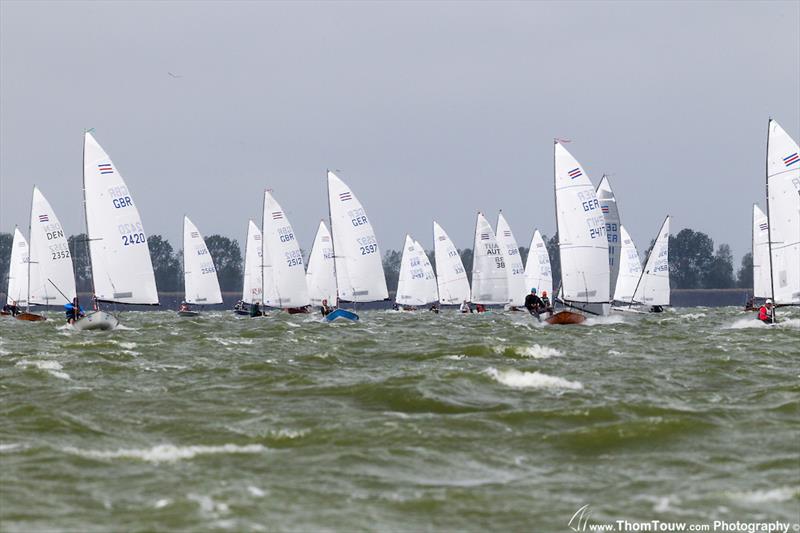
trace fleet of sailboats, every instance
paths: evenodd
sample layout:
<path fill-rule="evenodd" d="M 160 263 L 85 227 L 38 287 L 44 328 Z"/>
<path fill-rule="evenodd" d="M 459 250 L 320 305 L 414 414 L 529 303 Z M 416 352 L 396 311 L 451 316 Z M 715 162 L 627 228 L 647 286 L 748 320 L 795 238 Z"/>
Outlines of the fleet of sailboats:
<path fill-rule="evenodd" d="M 84 314 L 78 302 L 72 260 L 66 235 L 52 207 L 38 188 L 33 187 L 28 242 L 18 227 L 14 229 L 6 301 L 10 307 L 27 309 L 17 317 L 31 322 L 45 318 L 30 311 L 30 305 L 79 307 L 73 325 L 76 330 L 113 329 L 120 323 L 115 315 L 99 308 L 99 303 L 158 305 L 158 295 L 146 234 L 134 200 L 116 165 L 88 131 L 84 136 L 83 179 L 84 206 L 94 308 Z M 324 221 L 320 222 L 306 268 L 301 248 L 287 215 L 270 190 L 265 190 L 261 227 L 249 220 L 245 250 L 242 303 L 295 312 L 308 312 L 311 305 L 332 307 L 325 320 L 358 320 L 358 314 L 339 305 L 387 300 L 389 296 L 378 241 L 365 209 L 350 187 L 332 171 L 327 172 L 330 232 Z M 558 139 L 554 143 L 554 187 L 561 282 L 555 299 L 556 309 L 546 321 L 551 324 L 581 323 L 589 315 L 606 316 L 610 309 L 635 312 L 658 311 L 670 304 L 669 248 L 670 216 L 665 218 L 643 265 L 628 229 L 622 225 L 618 203 L 608 177 L 604 175 L 595 189 L 585 169 Z M 474 234 L 471 281 L 458 250 L 441 225 L 433 221 L 434 268 L 422 244 L 406 234 L 395 301 L 404 310 L 432 304 L 448 305 L 473 304 L 521 307 L 529 288 L 553 294 L 553 273 L 548 248 L 539 230 L 534 231 L 525 265 L 512 229 L 500 211 L 495 231 L 483 213 L 477 212 Z M 752 206 L 753 296 L 774 301 L 777 306 L 800 304 L 800 148 L 775 120 L 768 121 L 766 172 L 766 214 L 756 205 Z M 202 305 L 220 304 L 223 300 L 214 262 L 200 232 L 188 217 L 184 217 L 183 237 L 185 304 Z M 182 307 L 181 315 L 198 314 Z"/>

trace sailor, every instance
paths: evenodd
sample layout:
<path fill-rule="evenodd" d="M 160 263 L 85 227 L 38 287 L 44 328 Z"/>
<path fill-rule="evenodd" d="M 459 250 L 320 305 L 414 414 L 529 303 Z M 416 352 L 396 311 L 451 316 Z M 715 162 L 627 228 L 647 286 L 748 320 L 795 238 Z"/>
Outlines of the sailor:
<path fill-rule="evenodd" d="M 79 304 L 79 300 L 76 295 L 71 303 L 65 304 L 65 313 L 68 324 L 73 324 L 79 319 L 85 316 Z"/>
<path fill-rule="evenodd" d="M 460 312 L 463 313 L 472 313 L 473 311 L 472 307 L 471 306 L 467 300 L 465 299 L 461 305 L 460 308 Z"/>
<path fill-rule="evenodd" d="M 429 310 L 434 313 L 437 314 L 439 313 L 439 307 L 438 303 L 434 302 L 431 306 Z"/>
<path fill-rule="evenodd" d="M 548 295 L 547 291 L 543 291 L 542 294 L 541 298 L 543 306 L 546 311 L 548 311 L 552 312 L 552 306 L 550 301 Z"/>
<path fill-rule="evenodd" d="M 482 313 L 486 312 L 486 309 L 484 305 L 482 304 L 476 304 L 476 312 L 478 313 Z"/>
<path fill-rule="evenodd" d="M 773 323 L 773 303 L 771 299 L 767 299 L 764 305 L 760 307 L 758 314 L 758 319 L 767 324 Z"/>
<path fill-rule="evenodd" d="M 328 301 L 327 299 L 323 299 L 321 303 L 321 308 L 320 308 L 322 316 L 324 317 L 331 313 L 334 310 L 328 305 Z"/>
<path fill-rule="evenodd" d="M 188 304 L 184 301 L 182 301 L 179 308 L 179 311 L 183 312 L 186 311 L 190 311 L 190 308 Z"/>
<path fill-rule="evenodd" d="M 537 294 L 536 288 L 532 288 L 530 294 L 526 295 L 525 300 L 525 307 L 529 312 L 530 314 L 535 316 L 539 319 L 539 314 L 545 310 L 546 308 L 542 300 Z"/>
<path fill-rule="evenodd" d="M 19 310 L 18 305 L 17 307 L 16 302 L 14 302 L 10 304 L 6 303 L 2 309 L 4 313 L 11 314 L 12 316 L 16 316 L 18 314 Z"/>
<path fill-rule="evenodd" d="M 250 317 L 257 317 L 262 315 L 260 305 L 258 301 L 254 301 L 252 305 L 250 307 Z"/>
<path fill-rule="evenodd" d="M 662 313 L 663 311 L 663 307 L 660 305 L 654 305 L 650 307 L 650 312 L 655 313 Z"/>

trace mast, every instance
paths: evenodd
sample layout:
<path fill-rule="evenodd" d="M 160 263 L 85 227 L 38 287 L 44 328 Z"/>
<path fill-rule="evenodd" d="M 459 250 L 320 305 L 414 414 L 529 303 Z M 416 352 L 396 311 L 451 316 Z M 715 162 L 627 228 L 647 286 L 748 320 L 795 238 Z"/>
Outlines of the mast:
<path fill-rule="evenodd" d="M 476 218 L 476 222 L 475 229 L 473 237 L 473 253 L 472 276 L 472 284 L 470 292 L 470 300 L 472 300 L 472 293 L 474 289 L 475 279 L 475 269 L 477 254 L 478 241 L 477 236 L 479 216 L 482 214 L 479 210 Z"/>
<path fill-rule="evenodd" d="M 89 265 L 92 294 L 93 306 L 95 309 L 99 309 L 99 302 L 96 301 L 95 296 L 95 287 L 93 275 L 93 267 L 90 243 L 91 241 L 91 237 L 89 233 L 88 216 L 87 209 L 85 175 L 85 157 L 86 139 L 85 134 L 92 130 L 84 130 L 84 137 L 83 154 L 82 177 L 83 201 L 85 227 L 86 225 L 86 234 L 85 247 Z"/>
<path fill-rule="evenodd" d="M 32 239 L 32 227 L 31 220 L 33 209 L 33 197 L 31 201 L 31 206 L 29 216 L 29 239 L 28 248 L 27 271 L 27 287 L 26 308 L 26 312 L 30 312 L 30 295 L 31 273 L 31 255 L 32 245 L 31 247 Z M 34 191 L 36 188 L 34 183 L 34 185 Z"/>
<path fill-rule="evenodd" d="M 262 288 L 261 297 L 261 304 L 263 305 L 264 300 L 265 296 L 265 279 L 264 270 L 265 262 L 264 264 L 265 256 L 265 241 L 266 241 L 264 229 L 265 217 L 264 217 L 266 198 L 266 188 L 262 197 L 262 218 L 261 231 L 262 235 L 261 242 L 261 290 Z"/>
<path fill-rule="evenodd" d="M 566 303 L 563 298 L 564 290 L 563 262 L 562 260 L 561 245 L 560 241 L 562 236 L 560 234 L 558 230 L 558 196 L 556 188 L 557 179 L 556 172 L 555 150 L 558 143 L 558 139 L 554 139 L 553 164 L 554 188 L 554 198 L 556 221 L 556 233 L 558 237 L 559 271 L 560 276 L 559 279 L 559 291 L 555 296 L 553 301 L 554 305 L 559 293 L 562 295 L 561 299 L 562 303 Z"/>
<path fill-rule="evenodd" d="M 328 200 L 329 221 L 331 237 L 331 245 L 333 257 L 333 263 L 334 281 L 336 289 L 336 299 L 335 306 L 338 307 L 339 303 L 339 295 L 338 278 L 336 274 L 336 259 L 337 257 L 335 249 L 335 245 L 334 230 L 332 222 L 332 214 L 330 188 L 329 169 L 326 169 L 326 184 Z"/>
<path fill-rule="evenodd" d="M 772 304 L 771 322 L 775 324 L 775 313 L 776 309 L 774 291 L 773 261 L 772 254 L 772 242 L 771 233 L 772 223 L 770 217 L 769 186 L 769 154 L 770 128 L 772 120 L 770 116 L 768 120 L 768 130 L 765 163 L 766 204 L 767 214 L 768 247 L 769 263 L 770 289 Z"/>

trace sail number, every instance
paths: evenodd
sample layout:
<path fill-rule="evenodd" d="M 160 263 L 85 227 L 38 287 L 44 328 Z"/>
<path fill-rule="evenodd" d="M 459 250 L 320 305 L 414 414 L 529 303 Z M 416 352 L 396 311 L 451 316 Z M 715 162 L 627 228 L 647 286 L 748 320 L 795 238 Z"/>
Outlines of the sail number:
<path fill-rule="evenodd" d="M 123 244 L 126 246 L 137 244 L 146 243 L 146 239 L 144 233 L 135 233 L 127 235 L 122 235 Z"/>
<path fill-rule="evenodd" d="M 294 236 L 292 232 L 290 227 L 282 227 L 277 230 L 278 232 L 280 242 L 286 243 L 290 242 L 294 240 Z"/>
<path fill-rule="evenodd" d="M 133 206 L 133 203 L 126 186 L 122 185 L 109 188 L 108 191 L 110 197 L 111 197 L 113 206 L 117 209 Z"/>
<path fill-rule="evenodd" d="M 361 237 L 356 239 L 359 246 L 361 255 L 366 255 L 378 252 L 378 247 L 376 239 L 373 235 L 370 235 L 365 237 Z"/>
<path fill-rule="evenodd" d="M 70 254 L 67 243 L 63 242 L 62 243 L 54 244 L 48 247 L 51 254 L 52 260 L 64 259 L 65 258 L 70 258 Z"/>
<path fill-rule="evenodd" d="M 285 252 L 285 258 L 287 262 L 287 267 L 303 266 L 303 262 L 302 255 L 299 250 L 292 250 L 294 251 Z"/>
<path fill-rule="evenodd" d="M 347 214 L 351 220 L 351 224 L 356 227 L 368 224 L 368 220 L 365 212 L 363 208 L 360 208 L 348 211 Z"/>

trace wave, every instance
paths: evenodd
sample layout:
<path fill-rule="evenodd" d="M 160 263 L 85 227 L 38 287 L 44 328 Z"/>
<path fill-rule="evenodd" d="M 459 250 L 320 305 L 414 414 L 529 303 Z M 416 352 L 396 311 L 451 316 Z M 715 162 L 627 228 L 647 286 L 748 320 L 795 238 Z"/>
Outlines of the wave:
<path fill-rule="evenodd" d="M 790 488 L 792 487 L 780 487 L 775 489 L 750 491 L 744 492 L 729 492 L 728 496 L 733 499 L 748 503 L 786 502 L 795 499 L 800 499 L 800 487 Z"/>
<path fill-rule="evenodd" d="M 583 389 L 583 384 L 576 381 L 570 381 L 556 376 L 552 376 L 538 372 L 521 372 L 515 369 L 501 370 L 491 367 L 484 371 L 498 382 L 513 388 L 559 389 L 567 389 L 578 390 Z"/>
<path fill-rule="evenodd" d="M 732 329 L 769 328 L 790 329 L 795 330 L 800 329 L 800 319 L 792 318 L 788 318 L 782 319 L 778 316 L 778 322 L 774 325 L 765 324 L 753 316 L 751 317 L 741 318 L 724 327 L 724 329 Z"/>
<path fill-rule="evenodd" d="M 66 372 L 62 372 L 63 368 L 61 364 L 56 361 L 46 360 L 48 361 L 38 360 L 33 361 L 24 359 L 18 362 L 17 362 L 15 366 L 25 368 L 34 367 L 46 371 L 53 376 L 62 379 L 69 380 L 72 378 Z"/>
<path fill-rule="evenodd" d="M 85 450 L 72 447 L 63 448 L 64 452 L 90 459 L 106 460 L 111 459 L 136 459 L 153 463 L 170 462 L 191 459 L 199 455 L 230 454 L 257 454 L 265 452 L 267 448 L 259 444 L 243 445 L 227 444 L 215 446 L 196 445 L 190 446 L 178 446 L 166 444 L 142 449 L 94 450 Z"/>
<path fill-rule="evenodd" d="M 565 355 L 557 349 L 537 344 L 529 346 L 516 347 L 496 346 L 492 349 L 497 355 L 517 356 L 538 359 L 546 359 L 552 357 L 557 357 Z"/>

